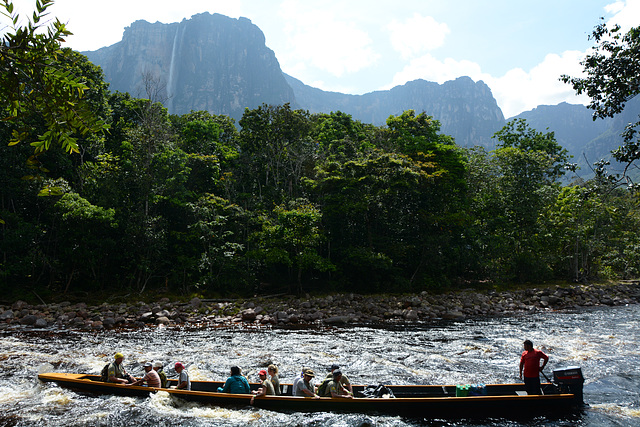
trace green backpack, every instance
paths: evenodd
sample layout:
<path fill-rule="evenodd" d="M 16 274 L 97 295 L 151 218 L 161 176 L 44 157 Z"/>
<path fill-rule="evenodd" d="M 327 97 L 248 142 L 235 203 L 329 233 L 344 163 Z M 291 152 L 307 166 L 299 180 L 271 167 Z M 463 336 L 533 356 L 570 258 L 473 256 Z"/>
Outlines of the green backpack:
<path fill-rule="evenodd" d="M 101 372 L 100 376 L 100 380 L 104 382 L 107 382 L 108 380 L 108 369 L 110 365 L 110 363 L 109 363 L 105 365 Z"/>
<path fill-rule="evenodd" d="M 328 390 L 328 385 L 332 380 L 332 378 L 326 378 L 318 388 L 317 394 L 321 397 L 325 397 L 330 396 L 330 392 Z"/>

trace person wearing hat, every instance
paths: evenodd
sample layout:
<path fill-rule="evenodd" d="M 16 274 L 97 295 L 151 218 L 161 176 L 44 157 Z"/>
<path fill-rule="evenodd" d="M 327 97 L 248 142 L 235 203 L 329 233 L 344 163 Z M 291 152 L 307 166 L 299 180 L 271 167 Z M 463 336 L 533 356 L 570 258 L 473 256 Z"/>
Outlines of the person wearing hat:
<path fill-rule="evenodd" d="M 343 387 L 351 394 L 353 394 L 353 392 L 351 384 L 349 379 L 346 375 L 342 374 L 341 377 L 340 381 Z M 339 365 L 335 364 L 333 364 L 330 368 L 330 373 L 325 377 L 325 381 L 328 380 L 330 381 L 333 380 L 333 374 L 335 371 L 340 369 Z"/>
<path fill-rule="evenodd" d="M 332 398 L 353 398 L 352 394 L 342 385 L 341 380 L 342 375 L 341 370 L 337 369 L 332 372 L 333 379 L 328 385 L 327 387 L 329 391 Z"/>
<path fill-rule="evenodd" d="M 131 386 L 143 385 L 143 383 L 146 383 L 148 387 L 160 388 L 161 384 L 160 378 L 158 374 L 153 368 L 153 364 L 151 362 L 147 362 L 143 365 L 144 367 L 145 373 L 144 377 L 130 384 L 126 385 Z"/>
<path fill-rule="evenodd" d="M 292 395 L 296 396 L 295 395 L 295 391 L 297 388 L 299 382 L 303 381 L 304 376 L 304 372 L 308 369 L 305 367 L 303 367 L 300 375 L 295 377 L 292 383 Z"/>
<path fill-rule="evenodd" d="M 157 361 L 153 363 L 153 369 L 158 373 L 160 380 L 162 389 L 167 387 L 167 378 L 166 374 L 163 370 L 163 366 L 162 362 Z"/>
<path fill-rule="evenodd" d="M 259 371 L 258 375 L 261 382 L 260 386 L 257 391 L 252 391 L 253 395 L 250 404 L 253 404 L 256 397 L 260 397 L 266 395 L 275 395 L 273 385 L 267 377 L 267 371 L 263 369 Z"/>
<path fill-rule="evenodd" d="M 293 391 L 293 395 L 296 396 L 320 398 L 315 392 L 315 387 L 313 383 L 313 378 L 315 377 L 315 373 L 310 369 L 306 369 L 303 373 L 303 378 L 297 382 Z"/>
<path fill-rule="evenodd" d="M 241 369 L 237 366 L 232 366 L 230 370 L 231 371 L 231 375 L 226 381 L 223 387 L 218 387 L 217 391 L 221 393 L 246 394 L 251 393 L 250 387 L 248 382 L 246 378 L 241 375 Z"/>
<path fill-rule="evenodd" d="M 191 390 L 191 385 L 189 377 L 188 372 L 185 367 L 181 362 L 175 362 L 175 370 L 179 376 L 178 381 L 178 385 L 174 388 L 178 389 Z"/>
<path fill-rule="evenodd" d="M 126 371 L 122 363 L 124 359 L 124 355 L 118 352 L 114 356 L 114 361 L 108 366 L 107 370 L 107 374 L 108 382 L 114 383 L 125 384 L 131 383 L 135 381 Z"/>

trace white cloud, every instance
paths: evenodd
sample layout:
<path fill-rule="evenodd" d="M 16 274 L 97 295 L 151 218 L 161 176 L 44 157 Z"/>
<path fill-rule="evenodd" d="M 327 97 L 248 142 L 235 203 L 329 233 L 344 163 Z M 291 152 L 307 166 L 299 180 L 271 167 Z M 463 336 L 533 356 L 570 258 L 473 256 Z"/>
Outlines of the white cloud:
<path fill-rule="evenodd" d="M 404 84 L 409 81 L 417 79 L 422 79 L 442 84 L 446 81 L 454 79 L 460 76 L 468 76 L 475 80 L 483 79 L 490 76 L 487 74 L 483 74 L 478 64 L 471 61 L 459 61 L 449 58 L 442 60 L 436 59 L 431 54 L 427 54 L 419 58 L 414 59 L 399 72 L 395 74 L 391 85 L 386 88 Z"/>
<path fill-rule="evenodd" d="M 54 16 L 67 25 L 74 35 L 67 38 L 68 45 L 78 51 L 93 50 L 119 42 L 122 38 L 124 29 L 136 20 L 144 19 L 149 22 L 173 23 L 196 14 L 207 12 L 218 13 L 232 17 L 240 17 L 241 3 L 222 0 L 194 0 L 178 2 L 171 0 L 110 0 L 106 6 L 98 9 L 90 9 L 87 0 L 56 0 L 50 10 L 50 16 Z"/>
<path fill-rule="evenodd" d="M 280 14 L 286 23 L 283 30 L 288 40 L 288 50 L 279 54 L 279 60 L 287 73 L 292 69 L 299 69 L 298 62 L 305 62 L 310 66 L 326 71 L 337 77 L 364 69 L 377 61 L 381 56 L 372 48 L 372 41 L 367 32 L 359 28 L 356 22 L 342 19 L 339 9 L 333 8 L 320 8 L 314 3 L 310 2 L 284 1 L 281 5 Z"/>
<path fill-rule="evenodd" d="M 605 7 L 606 12 L 615 14 L 608 21 L 609 24 L 618 24 L 624 32 L 628 31 L 632 27 L 638 26 L 638 17 L 640 17 L 640 0 L 628 0 L 624 1 L 619 1 L 610 4 Z"/>
<path fill-rule="evenodd" d="M 562 55 L 552 54 L 547 55 L 543 61 L 528 72 L 521 69 L 512 69 L 500 78 L 491 78 L 485 81 L 490 87 L 500 107 L 507 118 L 532 109 L 539 105 L 554 105 L 562 102 L 587 104 L 589 99 L 585 96 L 577 96 L 571 86 L 560 81 L 559 77 L 563 74 L 577 76 L 581 75 L 582 68 L 578 62 L 584 57 L 584 53 L 576 51 L 566 51 Z"/>
<path fill-rule="evenodd" d="M 401 22 L 394 19 L 387 27 L 393 48 L 401 54 L 404 59 L 409 58 L 439 47 L 443 45 L 445 37 L 450 31 L 448 26 L 444 23 L 440 24 L 433 18 L 429 16 L 422 16 L 415 12 L 412 17 Z"/>

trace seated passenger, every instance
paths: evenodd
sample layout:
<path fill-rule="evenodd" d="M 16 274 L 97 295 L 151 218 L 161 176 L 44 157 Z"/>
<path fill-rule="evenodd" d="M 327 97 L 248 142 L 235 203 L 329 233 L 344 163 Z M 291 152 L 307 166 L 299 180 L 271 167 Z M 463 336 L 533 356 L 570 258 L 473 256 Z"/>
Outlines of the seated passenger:
<path fill-rule="evenodd" d="M 276 365 L 270 364 L 267 369 L 268 373 L 271 377 L 270 381 L 271 381 L 272 384 L 274 389 L 275 395 L 281 395 L 281 389 L 278 374 L 278 369 Z"/>
<path fill-rule="evenodd" d="M 349 391 L 350 394 L 353 394 L 352 387 L 349 379 L 346 375 L 342 374 L 340 381 L 340 382 L 344 387 L 345 389 Z M 326 376 L 325 381 L 328 379 L 328 380 L 332 380 L 333 378 L 333 374 L 336 370 L 340 370 L 340 369 L 339 365 L 335 364 L 333 364 L 330 369 L 330 373 Z"/>
<path fill-rule="evenodd" d="M 158 361 L 153 363 L 153 369 L 158 373 L 160 380 L 162 389 L 167 387 L 167 378 L 166 374 L 163 370 L 163 363 Z"/>
<path fill-rule="evenodd" d="M 332 398 L 353 398 L 353 397 L 346 388 L 342 385 L 341 381 L 342 374 L 340 370 L 334 370 L 333 375 L 333 380 L 329 383 L 327 387 L 330 392 Z"/>
<path fill-rule="evenodd" d="M 122 363 L 124 359 L 124 355 L 121 353 L 116 353 L 114 357 L 116 359 L 107 367 L 107 374 L 108 382 L 115 383 L 124 384 L 131 383 L 135 381 L 132 376 L 127 373 Z"/>
<path fill-rule="evenodd" d="M 303 374 L 303 378 L 296 382 L 293 391 L 293 395 L 296 396 L 308 397 L 319 398 L 315 393 L 315 389 L 314 385 L 312 381 L 315 376 L 314 372 L 310 369 L 306 369 Z"/>
<path fill-rule="evenodd" d="M 269 379 L 267 377 L 267 370 L 260 370 L 258 374 L 261 381 L 261 385 L 258 390 L 251 392 L 255 395 L 251 398 L 250 404 L 253 404 L 255 398 L 260 397 L 266 395 L 273 395 L 275 394 L 273 386 Z"/>
<path fill-rule="evenodd" d="M 251 392 L 248 382 L 245 377 L 241 375 L 241 371 L 239 367 L 233 366 L 231 369 L 231 375 L 226 381 L 223 387 L 218 387 L 217 391 L 223 393 L 246 394 Z"/>
<path fill-rule="evenodd" d="M 157 372 L 153 370 L 153 366 L 151 362 L 146 362 L 144 365 L 145 374 L 144 377 L 130 384 L 126 384 L 129 386 L 143 385 L 143 383 L 146 383 L 148 387 L 152 387 L 157 388 L 161 386 L 160 378 Z"/>
<path fill-rule="evenodd" d="M 179 374 L 178 383 L 175 388 L 178 389 L 191 390 L 191 385 L 189 377 L 188 372 L 185 367 L 181 362 L 176 362 L 175 367 L 176 372 Z"/>

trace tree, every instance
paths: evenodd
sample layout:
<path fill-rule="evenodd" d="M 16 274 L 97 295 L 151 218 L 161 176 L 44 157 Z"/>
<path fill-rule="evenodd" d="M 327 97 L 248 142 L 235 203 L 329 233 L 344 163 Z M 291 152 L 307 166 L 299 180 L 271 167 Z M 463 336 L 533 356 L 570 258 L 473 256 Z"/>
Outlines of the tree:
<path fill-rule="evenodd" d="M 554 181 L 562 176 L 567 168 L 571 169 L 574 166 L 567 163 L 570 158 L 567 150 L 565 149 L 556 141 L 554 132 L 548 132 L 544 134 L 528 126 L 526 120 L 521 118 L 509 121 L 501 130 L 495 133 L 493 137 L 500 141 L 499 148 L 513 147 L 526 152 L 540 152 L 547 155 L 550 161 L 551 167 L 544 173 L 549 180 Z"/>
<path fill-rule="evenodd" d="M 587 77 L 573 77 L 563 74 L 560 79 L 564 82 L 572 85 L 577 94 L 585 93 L 592 99 L 587 108 L 594 110 L 593 119 L 611 117 L 623 110 L 627 101 L 640 93 L 640 27 L 631 28 L 627 33 L 622 34 L 620 26 L 616 25 L 611 28 L 607 27 L 606 23 L 602 23 L 596 26 L 589 38 L 595 40 L 594 53 L 590 54 L 581 62 Z M 640 159 L 640 141 L 637 136 L 637 128 L 640 124 L 640 120 L 628 125 L 623 133 L 623 145 L 612 152 L 613 157 L 619 162 L 626 164 L 623 174 L 610 176 L 609 180 L 620 182 L 628 177 L 628 170 L 636 160 Z M 606 175 L 605 167 L 609 162 L 602 161 L 596 164 L 596 172 L 602 175 Z"/>
<path fill-rule="evenodd" d="M 251 202 L 268 209 L 289 199 L 294 199 L 302 196 L 301 178 L 312 171 L 315 146 L 309 136 L 310 123 L 309 112 L 302 110 L 292 110 L 289 104 L 274 106 L 263 105 L 253 110 L 246 109 L 240 123 L 240 146 L 241 152 L 240 167 L 245 176 L 239 178 L 242 191 Z"/>
<path fill-rule="evenodd" d="M 14 145 L 29 139 L 36 155 L 48 150 L 52 144 L 58 143 L 66 152 L 79 152 L 76 134 L 86 135 L 90 133 L 103 131 L 106 127 L 104 123 L 98 119 L 83 97 L 89 88 L 83 78 L 64 65 L 65 59 L 73 55 L 72 51 L 61 49 L 60 44 L 71 32 L 57 19 L 43 32 L 42 19 L 47 16 L 47 9 L 53 4 L 53 0 L 36 0 L 36 11 L 24 27 L 17 26 L 21 18 L 14 10 L 13 1 L 3 0 L 2 5 L 4 11 L 2 15 L 10 20 L 7 31 L 0 42 L 0 113 L 2 120 L 16 123 L 9 145 Z M 34 112 L 39 113 L 44 121 L 46 130 L 38 135 L 33 135 L 30 128 L 20 124 L 21 118 Z"/>
<path fill-rule="evenodd" d="M 302 290 L 302 277 L 304 273 L 311 269 L 326 271 L 333 268 L 332 264 L 318 253 L 319 246 L 324 238 L 320 227 L 322 215 L 321 211 L 307 200 L 299 199 L 277 206 L 273 210 L 274 218 L 265 218 L 262 230 L 253 234 L 251 239 L 259 249 L 254 252 L 254 256 L 262 258 L 266 264 L 274 266 L 283 265 L 295 270 L 296 293 L 300 294 Z"/>

